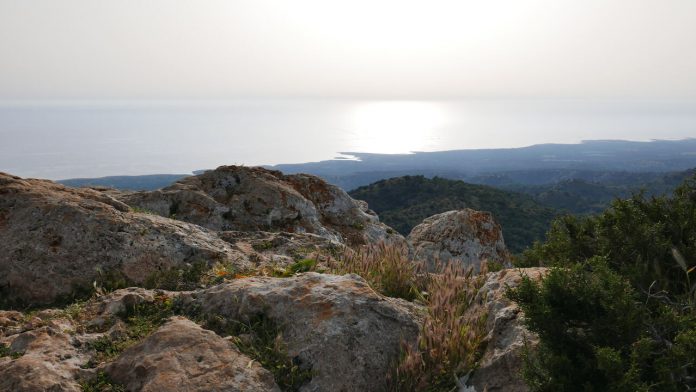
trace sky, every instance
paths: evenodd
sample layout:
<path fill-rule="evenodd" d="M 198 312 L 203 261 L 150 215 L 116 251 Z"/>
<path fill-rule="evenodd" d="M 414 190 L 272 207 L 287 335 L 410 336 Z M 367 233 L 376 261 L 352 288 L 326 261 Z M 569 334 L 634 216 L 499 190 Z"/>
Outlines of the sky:
<path fill-rule="evenodd" d="M 372 0 L 331 1 L 323 0 L 198 0 L 0 0 L 0 101 L 73 100 L 216 100 L 250 98 L 447 99 L 518 98 L 696 99 L 696 0 L 527 0 L 444 1 Z"/>

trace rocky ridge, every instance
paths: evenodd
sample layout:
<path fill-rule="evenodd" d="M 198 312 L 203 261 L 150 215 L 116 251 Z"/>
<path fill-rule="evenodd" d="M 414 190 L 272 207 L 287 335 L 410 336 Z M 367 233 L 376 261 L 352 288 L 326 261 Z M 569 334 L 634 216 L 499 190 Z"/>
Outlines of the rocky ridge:
<path fill-rule="evenodd" d="M 215 230 L 256 231 L 278 231 L 316 234 L 329 240 L 354 246 L 383 241 L 404 241 L 401 236 L 380 222 L 377 216 L 367 208 L 365 203 L 354 200 L 344 191 L 314 176 L 302 174 L 284 175 L 280 172 L 257 167 L 223 166 L 199 175 L 185 178 L 168 187 L 156 191 L 125 193 L 116 197 L 131 206 L 150 211 L 162 216 L 171 217 Z"/>
<path fill-rule="evenodd" d="M 100 382 L 122 385 L 129 391 L 174 390 L 222 390 L 384 391 L 390 371 L 399 358 L 404 344 L 416 345 L 426 309 L 421 303 L 386 297 L 374 291 L 362 277 L 350 274 L 341 276 L 290 269 L 288 277 L 248 276 L 300 264 L 319 253 L 330 256 L 345 246 L 357 247 L 385 242 L 403 246 L 405 239 L 380 222 L 365 204 L 311 175 L 288 175 L 263 169 L 231 166 L 190 177 L 160 191 L 130 193 L 101 189 L 73 189 L 43 180 L 25 179 L 0 173 L 0 308 L 47 305 L 67 298 L 77 289 L 90 289 L 96 281 L 96 294 L 86 303 L 35 312 L 0 311 L 0 390 L 36 390 L 77 391 Z M 537 279 L 544 271 L 503 271 L 489 275 L 479 294 L 483 307 L 470 309 L 472 314 L 487 313 L 488 344 L 470 383 L 476 389 L 526 391 L 518 376 L 522 343 L 533 339 L 521 325 L 519 310 L 503 297 L 504 287 L 517 285 L 523 272 Z M 409 236 L 416 254 L 429 260 L 458 259 L 466 265 L 478 266 L 482 258 L 508 265 L 501 231 L 489 214 L 466 210 L 453 211 L 430 218 Z M 119 277 L 121 284 L 146 285 L 154 275 L 180 279 L 201 263 L 207 279 L 169 291 L 128 288 L 106 294 L 101 279 L 106 275 Z M 267 328 L 272 341 L 264 344 L 283 356 L 273 367 L 249 357 L 241 348 L 258 350 L 254 331 L 239 327 Z M 292 387 L 282 384 L 268 372 L 279 366 L 298 378 Z"/>

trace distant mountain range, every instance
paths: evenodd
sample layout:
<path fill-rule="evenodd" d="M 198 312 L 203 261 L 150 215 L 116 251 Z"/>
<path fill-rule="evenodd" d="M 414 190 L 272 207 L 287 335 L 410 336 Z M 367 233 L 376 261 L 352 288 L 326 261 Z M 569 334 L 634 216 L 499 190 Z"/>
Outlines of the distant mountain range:
<path fill-rule="evenodd" d="M 383 179 L 407 175 L 436 176 L 492 185 L 508 184 L 529 185 L 550 184 L 565 180 L 578 179 L 593 181 L 598 177 L 619 173 L 624 176 L 628 173 L 654 173 L 656 177 L 661 173 L 682 171 L 696 167 L 696 138 L 674 141 L 633 142 L 629 141 L 586 141 L 579 144 L 543 144 L 520 148 L 440 151 L 436 152 L 419 152 L 412 154 L 390 154 L 344 153 L 355 156 L 358 160 L 335 160 L 298 164 L 283 164 L 268 167 L 288 173 L 307 173 L 317 175 L 348 190 Z"/>
<path fill-rule="evenodd" d="M 420 152 L 412 154 L 390 154 L 346 153 L 355 156 L 357 160 L 339 159 L 299 164 L 283 164 L 265 167 L 289 173 L 307 173 L 319 176 L 336 185 L 349 190 L 384 179 L 408 175 L 419 175 L 463 180 L 472 183 L 506 187 L 516 185 L 546 185 L 576 179 L 592 182 L 612 183 L 616 179 L 638 182 L 648 182 L 658 179 L 668 172 L 679 172 L 696 167 L 696 138 L 673 141 L 632 142 L 628 141 L 586 141 L 579 144 L 543 144 L 520 148 L 440 151 L 442 152 Z M 116 176 L 97 178 L 66 179 L 57 182 L 72 186 L 109 186 L 122 189 L 139 190 L 149 190 L 168 185 L 186 175 L 182 174 L 157 174 L 141 176 Z M 193 173 L 198 174 L 206 170 L 198 170 Z"/>

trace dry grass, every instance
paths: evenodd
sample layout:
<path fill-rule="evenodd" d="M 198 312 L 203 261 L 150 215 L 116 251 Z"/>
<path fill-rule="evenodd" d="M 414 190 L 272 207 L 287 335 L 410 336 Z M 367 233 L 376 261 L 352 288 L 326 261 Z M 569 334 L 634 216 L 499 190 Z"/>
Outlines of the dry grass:
<path fill-rule="evenodd" d="M 441 269 L 440 273 L 429 275 L 426 301 L 428 313 L 423 323 L 416 347 L 403 343 L 403 356 L 390 380 L 390 389 L 396 391 L 449 391 L 457 388 L 458 378 L 466 374 L 474 368 L 484 347 L 487 315 L 483 306 L 474 307 L 478 301 L 484 300 L 476 295 L 485 282 L 487 270 L 484 263 L 480 274 L 475 275 L 472 268 L 466 268 L 457 263 L 449 263 Z"/>
<path fill-rule="evenodd" d="M 329 265 L 329 271 L 336 274 L 353 273 L 360 275 L 377 291 L 387 296 L 419 301 L 426 306 L 427 312 L 415 347 L 404 342 L 402 346 L 402 356 L 389 379 L 389 389 L 395 391 L 450 391 L 457 388 L 459 378 L 474 369 L 485 346 L 487 314 L 483 305 L 484 298 L 477 295 L 486 280 L 488 270 L 487 263 L 483 262 L 479 273 L 455 260 L 445 264 L 436 263 L 435 273 L 427 273 L 423 262 L 410 259 L 407 248 L 383 244 L 356 250 L 347 249 L 337 258 L 326 258 L 323 263 Z"/>
<path fill-rule="evenodd" d="M 425 286 L 427 279 L 423 263 L 413 261 L 408 258 L 408 249 L 404 246 L 387 245 L 383 243 L 375 246 L 362 248 L 355 250 L 348 248 L 337 258 L 327 258 L 329 272 L 336 274 L 354 273 L 364 278 L 372 288 L 386 296 L 401 298 L 411 301 L 421 296 L 421 291 Z"/>

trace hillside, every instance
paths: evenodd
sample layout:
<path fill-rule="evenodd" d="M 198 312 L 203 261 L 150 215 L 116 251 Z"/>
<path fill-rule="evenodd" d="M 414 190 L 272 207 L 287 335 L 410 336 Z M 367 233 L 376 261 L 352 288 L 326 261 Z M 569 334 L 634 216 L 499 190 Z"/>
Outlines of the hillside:
<path fill-rule="evenodd" d="M 551 221 L 557 214 L 556 210 L 543 206 L 528 196 L 487 186 L 470 184 L 460 181 L 444 179 L 437 177 L 430 179 L 420 176 L 405 176 L 381 181 L 354 190 L 348 193 L 354 198 L 366 201 L 374 211 L 378 213 L 382 221 L 405 235 L 409 233 L 413 227 L 429 216 L 451 210 L 466 208 L 491 212 L 502 226 L 505 241 L 512 252 L 520 252 L 537 240 L 543 239 Z"/>
<path fill-rule="evenodd" d="M 284 164 L 272 166 L 273 169 L 289 173 L 307 173 L 317 175 L 348 190 L 360 185 L 366 185 L 376 180 L 370 172 L 387 172 L 383 179 L 399 175 L 420 174 L 462 179 L 468 182 L 475 182 L 472 177 L 517 171 L 542 172 L 556 172 L 564 177 L 567 173 L 590 172 L 666 173 L 687 170 L 696 166 L 696 139 L 672 140 L 661 140 L 643 142 L 612 140 L 599 140 L 587 141 L 577 144 L 542 144 L 519 148 L 454 150 L 450 151 L 418 152 L 411 154 L 380 154 L 353 152 L 344 152 L 357 160 L 333 160 L 296 164 Z M 556 182 L 549 179 L 548 174 L 530 179 L 544 183 Z M 530 184 L 520 178 L 513 178 L 517 183 Z"/>
<path fill-rule="evenodd" d="M 126 190 L 154 190 L 168 186 L 180 179 L 190 175 L 184 174 L 155 174 L 151 175 L 129 176 L 111 176 L 96 178 L 75 178 L 60 180 L 56 182 L 64 185 L 74 187 L 102 186 Z"/>

